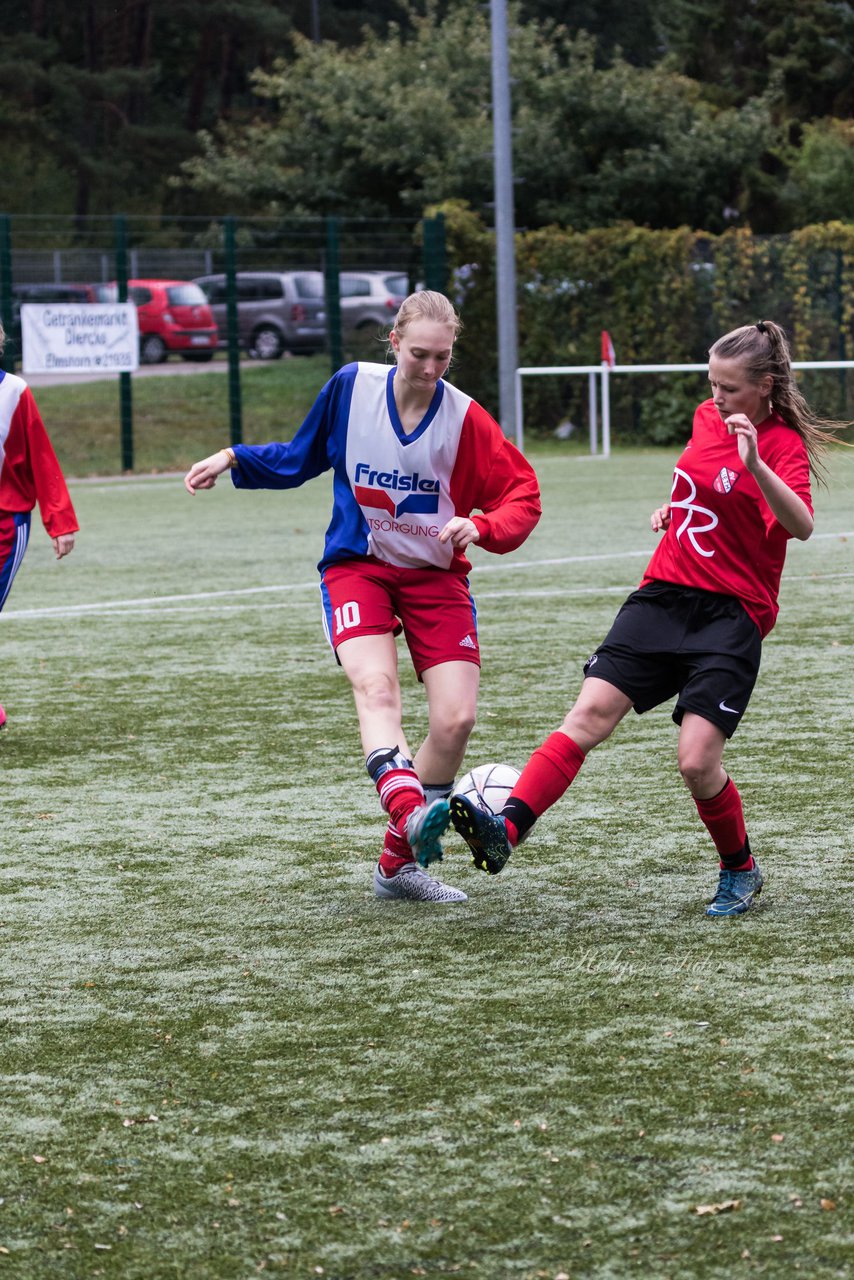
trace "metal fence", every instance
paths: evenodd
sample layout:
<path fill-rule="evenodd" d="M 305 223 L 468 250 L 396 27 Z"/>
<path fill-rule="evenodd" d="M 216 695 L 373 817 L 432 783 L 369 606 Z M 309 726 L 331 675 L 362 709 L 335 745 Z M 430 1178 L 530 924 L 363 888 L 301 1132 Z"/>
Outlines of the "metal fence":
<path fill-rule="evenodd" d="M 0 227 L 9 257 L 0 284 L 13 283 L 109 282 L 116 278 L 117 241 L 121 233 L 126 247 L 129 277 L 187 279 L 224 270 L 227 224 L 232 223 L 240 270 L 323 269 L 329 253 L 330 235 L 336 241 L 342 270 L 402 271 L 419 280 L 426 274 L 435 278 L 444 274 L 443 218 L 417 220 L 321 218 L 256 218 L 200 217 L 170 218 L 140 215 L 92 216 L 80 219 L 50 215 L 12 215 L 0 213 Z"/>
<path fill-rule="evenodd" d="M 115 283 L 118 302 L 128 300 L 128 281 L 150 279 L 189 280 L 217 273 L 226 276 L 225 323 L 219 334 L 229 360 L 229 414 L 232 443 L 242 439 L 237 277 L 242 272 L 320 271 L 324 278 L 325 343 L 333 373 L 345 360 L 345 328 L 342 322 L 340 279 L 352 272 L 384 272 L 406 277 L 407 292 L 420 286 L 445 291 L 448 279 L 443 216 L 418 220 L 288 219 L 216 217 L 174 218 L 121 215 L 80 219 L 0 213 L 0 315 L 8 337 L 3 366 L 13 372 L 19 358 L 16 292 L 24 286 Z M 133 444 L 131 374 L 119 374 L 123 469 L 133 468 Z"/>

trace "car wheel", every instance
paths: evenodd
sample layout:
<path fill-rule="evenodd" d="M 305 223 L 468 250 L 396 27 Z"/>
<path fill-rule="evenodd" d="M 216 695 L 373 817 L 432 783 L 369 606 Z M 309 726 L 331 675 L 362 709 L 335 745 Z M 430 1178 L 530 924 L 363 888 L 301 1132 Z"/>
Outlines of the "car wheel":
<path fill-rule="evenodd" d="M 270 326 L 265 326 L 258 329 L 253 335 L 250 345 L 250 354 L 257 359 L 270 360 L 281 358 L 284 350 L 284 344 L 281 334 L 274 328 Z"/>
<path fill-rule="evenodd" d="M 193 352 L 185 352 L 181 353 L 181 358 L 186 361 L 196 363 L 206 363 L 212 361 L 214 352 L 210 351 L 197 351 Z"/>
<path fill-rule="evenodd" d="M 165 361 L 168 353 L 166 346 L 162 338 L 155 334 L 147 334 L 140 341 L 140 361 L 144 364 L 156 364 Z"/>

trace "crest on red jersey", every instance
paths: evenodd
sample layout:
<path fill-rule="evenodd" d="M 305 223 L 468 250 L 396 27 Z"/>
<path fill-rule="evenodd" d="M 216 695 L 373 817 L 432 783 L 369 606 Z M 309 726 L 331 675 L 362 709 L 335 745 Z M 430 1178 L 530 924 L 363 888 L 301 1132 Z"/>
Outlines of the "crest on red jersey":
<path fill-rule="evenodd" d="M 729 493 L 734 486 L 738 478 L 739 474 L 723 466 L 719 473 L 715 478 L 713 485 L 714 489 L 719 493 Z"/>

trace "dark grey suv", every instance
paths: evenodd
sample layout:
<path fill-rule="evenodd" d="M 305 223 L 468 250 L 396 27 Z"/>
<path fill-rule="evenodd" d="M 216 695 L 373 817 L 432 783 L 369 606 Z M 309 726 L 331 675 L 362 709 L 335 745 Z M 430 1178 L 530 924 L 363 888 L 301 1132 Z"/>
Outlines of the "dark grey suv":
<path fill-rule="evenodd" d="M 279 359 L 285 350 L 295 353 L 311 353 L 323 350 L 326 344 L 326 327 L 323 274 L 315 271 L 265 272 L 237 272 L 236 279 L 239 346 L 261 360 Z M 224 273 L 194 279 L 207 296 L 218 327 L 221 346 L 227 345 L 226 280 Z"/>

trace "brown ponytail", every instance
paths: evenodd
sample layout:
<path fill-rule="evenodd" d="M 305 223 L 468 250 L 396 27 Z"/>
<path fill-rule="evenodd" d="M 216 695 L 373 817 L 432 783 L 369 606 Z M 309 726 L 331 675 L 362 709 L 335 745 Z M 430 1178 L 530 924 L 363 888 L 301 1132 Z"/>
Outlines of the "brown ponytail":
<path fill-rule="evenodd" d="M 788 425 L 800 435 L 806 446 L 811 472 L 819 483 L 827 484 L 827 471 L 824 459 L 829 443 L 849 443 L 838 439 L 838 433 L 849 427 L 851 423 L 821 417 L 813 411 L 798 388 L 793 373 L 790 347 L 783 329 L 773 321 L 760 321 L 755 324 L 740 327 L 718 339 L 710 349 L 709 356 L 742 361 L 748 381 L 759 382 L 770 375 L 772 382 L 770 397 L 774 408 Z"/>

